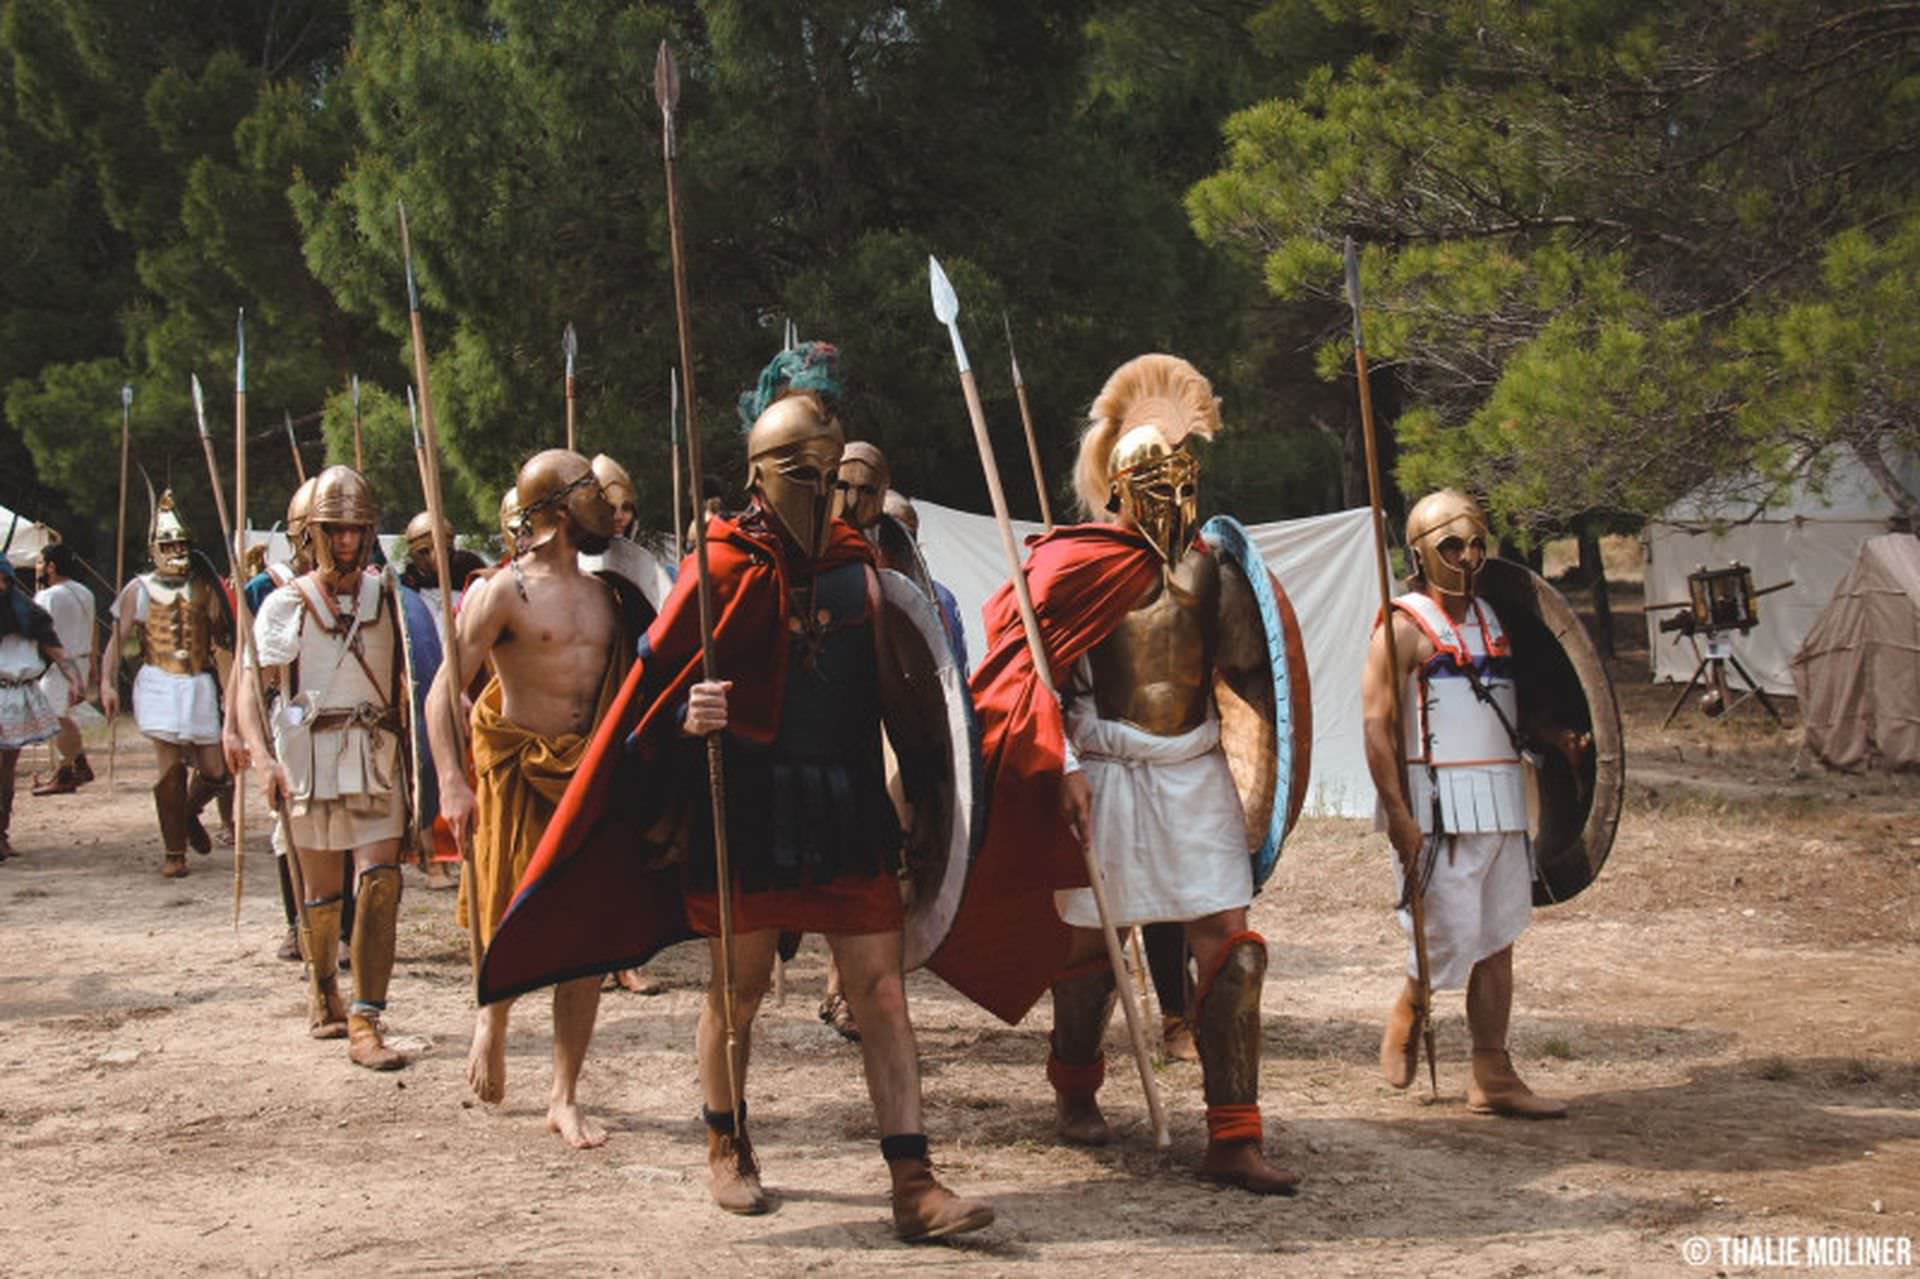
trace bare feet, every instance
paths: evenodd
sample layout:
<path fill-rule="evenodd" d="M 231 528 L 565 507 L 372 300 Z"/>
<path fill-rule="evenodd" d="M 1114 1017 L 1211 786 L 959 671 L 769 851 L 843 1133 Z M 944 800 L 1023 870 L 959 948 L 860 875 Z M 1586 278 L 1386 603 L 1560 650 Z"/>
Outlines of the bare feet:
<path fill-rule="evenodd" d="M 505 1026 L 496 1024 L 488 1009 L 482 1009 L 478 1016 L 468 1062 L 468 1081 L 475 1095 L 483 1103 L 496 1104 L 503 1100 L 506 1092 Z"/>
<path fill-rule="evenodd" d="M 608 1133 L 575 1102 L 555 1099 L 550 1104 L 547 1120 L 547 1131 L 558 1133 L 575 1149 L 586 1149 L 604 1145 Z"/>
<path fill-rule="evenodd" d="M 619 970 L 615 975 L 618 986 L 629 993 L 645 996 L 652 996 L 664 993 L 667 988 L 665 982 L 652 975 L 643 967 Z"/>

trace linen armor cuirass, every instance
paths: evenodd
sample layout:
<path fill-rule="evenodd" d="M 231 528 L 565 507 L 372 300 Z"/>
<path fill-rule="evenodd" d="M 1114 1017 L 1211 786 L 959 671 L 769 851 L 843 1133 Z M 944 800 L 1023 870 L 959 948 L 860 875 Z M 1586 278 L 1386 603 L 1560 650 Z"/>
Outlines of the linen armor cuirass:
<path fill-rule="evenodd" d="M 1190 551 L 1178 564 L 1158 578 L 1148 594 L 1088 656 L 1095 705 L 1101 718 L 1123 721 L 1154 735 L 1173 736 L 1190 730 L 1206 720 L 1211 708 L 1212 683 L 1220 615 L 1220 572 L 1217 559 L 1201 551 Z"/>
<path fill-rule="evenodd" d="M 210 668 L 212 642 L 209 592 L 214 588 L 205 580 L 197 577 L 179 582 L 164 582 L 152 573 L 140 578 L 147 598 L 146 615 L 141 627 L 145 659 L 158 669 L 175 675 L 192 676 Z"/>
<path fill-rule="evenodd" d="M 1410 676 L 1404 695 L 1404 721 L 1412 809 L 1424 832 L 1432 833 L 1436 806 L 1447 834 L 1528 830 L 1524 763 L 1508 729 L 1518 727 L 1516 690 L 1510 673 L 1508 641 L 1492 608 L 1477 600 L 1470 601 L 1466 621 L 1456 625 L 1438 603 L 1423 593 L 1396 596 L 1394 606 L 1410 615 L 1434 645 L 1435 657 Z"/>

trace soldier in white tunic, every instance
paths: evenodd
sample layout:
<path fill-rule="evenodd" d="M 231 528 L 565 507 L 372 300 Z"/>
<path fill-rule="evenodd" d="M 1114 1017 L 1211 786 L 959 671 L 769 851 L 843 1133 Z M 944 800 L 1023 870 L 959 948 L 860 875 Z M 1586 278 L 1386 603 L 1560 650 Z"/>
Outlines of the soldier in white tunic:
<path fill-rule="evenodd" d="M 377 1071 L 401 1068 L 406 1058 L 383 1044 L 380 1025 L 393 965 L 402 879 L 398 862 L 407 820 L 408 785 L 401 746 L 409 729 L 410 707 L 398 597 L 390 575 L 366 573 L 378 512 L 364 478 L 347 466 L 333 466 L 318 475 L 311 500 L 309 544 L 315 568 L 267 596 L 254 623 L 255 644 L 265 683 L 285 690 L 274 713 L 274 750 L 263 739 L 251 681 L 240 682 L 238 719 L 271 804 L 284 797 L 304 897 L 304 946 L 310 978 L 310 1035 L 319 1039 L 347 1038 L 352 1062 Z M 342 913 L 344 861 L 352 859 L 355 915 L 350 945 L 354 995 L 348 1007 L 338 991 L 336 938 Z"/>
<path fill-rule="evenodd" d="M 1519 745 L 1524 733 L 1509 667 L 1509 643 L 1492 608 L 1476 598 L 1475 579 L 1488 554 L 1488 523 L 1477 502 L 1462 493 L 1443 490 L 1421 499 L 1409 514 L 1406 535 L 1417 588 L 1394 599 L 1392 641 L 1397 670 L 1390 669 L 1385 631 L 1376 624 L 1363 680 L 1365 749 L 1403 887 L 1408 865 L 1424 878 L 1424 923 L 1432 990 L 1464 989 L 1473 1047 L 1470 1110 L 1537 1119 L 1564 1116 L 1566 1105 L 1534 1094 L 1514 1071 L 1506 1043 L 1513 992 L 1512 945 L 1528 925 L 1532 898 L 1525 769 Z M 1407 979 L 1389 1015 L 1381 1048 L 1382 1071 L 1392 1087 L 1406 1088 L 1413 1080 L 1417 1060 L 1419 995 L 1416 962 L 1410 944 Z M 1395 735 L 1404 742 L 1408 790 L 1399 787 Z M 1395 723 L 1393 689 L 1400 683 L 1400 721 Z M 1399 920 L 1411 936 L 1411 915 L 1402 909 Z"/>
<path fill-rule="evenodd" d="M 221 713 L 213 649 L 231 644 L 232 615 L 224 592 L 207 572 L 194 572 L 190 534 L 176 511 L 170 490 L 159 499 L 149 537 L 154 569 L 131 580 L 122 591 L 114 608 L 114 629 L 104 653 L 101 702 L 108 719 L 118 712 L 117 675 L 124 642 L 137 633 L 144 660 L 133 686 L 133 712 L 138 727 L 154 744 L 158 773 L 154 794 L 164 847 L 162 875 L 175 879 L 187 875 L 186 849 L 210 854 L 212 842 L 198 815 L 208 801 L 231 792 L 221 748 Z"/>

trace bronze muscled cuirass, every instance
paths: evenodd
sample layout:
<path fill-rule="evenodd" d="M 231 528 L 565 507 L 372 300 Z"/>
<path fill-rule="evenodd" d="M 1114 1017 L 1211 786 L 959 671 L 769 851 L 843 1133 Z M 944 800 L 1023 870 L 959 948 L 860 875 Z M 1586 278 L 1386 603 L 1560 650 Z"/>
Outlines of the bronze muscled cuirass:
<path fill-rule="evenodd" d="M 1191 549 L 1173 569 L 1160 575 L 1143 600 L 1089 654 L 1095 704 L 1100 718 L 1123 721 L 1153 735 L 1172 736 L 1192 730 L 1206 719 L 1210 705 L 1220 614 L 1220 569 L 1215 556 Z"/>
<path fill-rule="evenodd" d="M 212 642 L 209 587 L 202 579 L 166 582 L 153 573 L 143 578 L 148 604 L 142 631 L 146 660 L 160 670 L 177 675 L 194 675 L 210 668 Z"/>

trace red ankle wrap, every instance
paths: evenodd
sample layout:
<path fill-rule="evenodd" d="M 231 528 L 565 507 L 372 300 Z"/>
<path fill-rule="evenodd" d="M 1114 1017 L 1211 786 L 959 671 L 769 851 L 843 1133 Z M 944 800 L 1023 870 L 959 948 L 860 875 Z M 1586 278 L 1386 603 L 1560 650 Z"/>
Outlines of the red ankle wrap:
<path fill-rule="evenodd" d="M 1258 1103 L 1208 1105 L 1206 1112 L 1209 1140 L 1222 1143 L 1250 1141 L 1258 1143 L 1263 1139 L 1263 1126 Z"/>
<path fill-rule="evenodd" d="M 1082 1065 L 1066 1063 L 1050 1052 L 1046 1067 L 1047 1079 L 1057 1092 L 1070 1095 L 1093 1095 L 1104 1082 L 1106 1063 L 1104 1052 L 1091 1063 Z"/>

